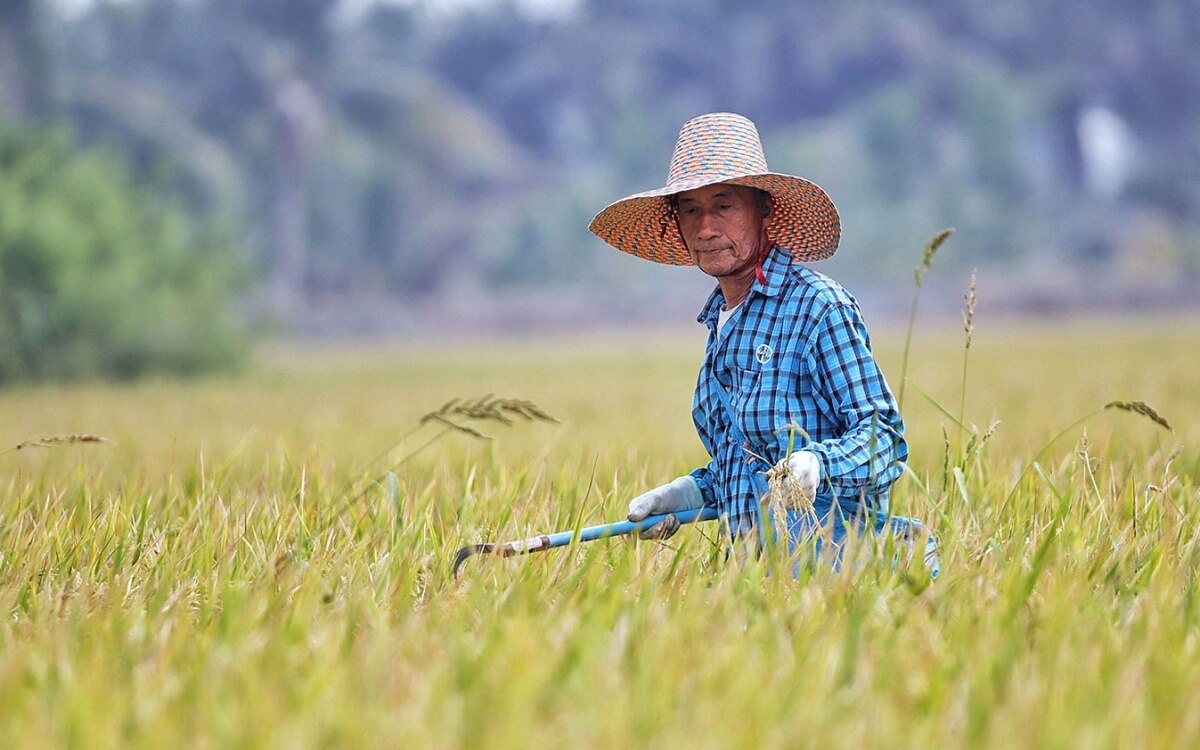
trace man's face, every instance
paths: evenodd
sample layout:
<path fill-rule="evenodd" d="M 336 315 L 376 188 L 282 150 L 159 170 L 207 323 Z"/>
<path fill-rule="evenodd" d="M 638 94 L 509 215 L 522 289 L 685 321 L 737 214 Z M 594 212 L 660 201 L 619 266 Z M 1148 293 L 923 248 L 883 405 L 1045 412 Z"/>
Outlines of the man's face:
<path fill-rule="evenodd" d="M 686 245 L 699 268 L 707 274 L 716 278 L 740 276 L 754 271 L 768 217 L 763 215 L 756 190 L 744 186 L 727 184 L 715 184 L 680 193 L 678 197 L 679 226 Z"/>

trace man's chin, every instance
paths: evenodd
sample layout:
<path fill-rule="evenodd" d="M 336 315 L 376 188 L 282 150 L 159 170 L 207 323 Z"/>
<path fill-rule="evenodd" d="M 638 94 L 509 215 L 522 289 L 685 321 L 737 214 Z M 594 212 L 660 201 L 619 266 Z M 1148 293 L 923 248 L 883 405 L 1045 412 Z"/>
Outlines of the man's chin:
<path fill-rule="evenodd" d="M 718 251 L 714 252 L 702 253 L 696 255 L 697 264 L 704 272 L 712 274 L 713 271 L 727 270 L 732 264 L 729 262 L 729 258 L 723 253 Z"/>
<path fill-rule="evenodd" d="M 735 264 L 719 258 L 700 258 L 697 264 L 701 271 L 709 275 L 715 277 L 720 277 L 732 274 L 736 269 Z"/>

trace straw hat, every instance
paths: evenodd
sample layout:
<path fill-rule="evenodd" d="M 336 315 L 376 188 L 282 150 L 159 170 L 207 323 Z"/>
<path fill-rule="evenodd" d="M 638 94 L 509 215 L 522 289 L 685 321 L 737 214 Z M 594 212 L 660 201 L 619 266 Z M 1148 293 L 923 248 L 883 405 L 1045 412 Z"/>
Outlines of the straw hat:
<path fill-rule="evenodd" d="M 769 171 L 756 127 L 748 118 L 732 113 L 704 114 L 685 123 L 677 140 L 665 187 L 620 199 L 597 214 L 589 226 L 590 231 L 621 251 L 656 262 L 675 265 L 695 265 L 679 231 L 669 197 L 678 193 L 717 183 L 729 183 L 762 189 L 772 196 L 774 208 L 766 231 L 771 242 L 788 251 L 796 262 L 823 260 L 835 254 L 840 236 L 840 219 L 835 205 L 819 186 L 803 178 Z"/>

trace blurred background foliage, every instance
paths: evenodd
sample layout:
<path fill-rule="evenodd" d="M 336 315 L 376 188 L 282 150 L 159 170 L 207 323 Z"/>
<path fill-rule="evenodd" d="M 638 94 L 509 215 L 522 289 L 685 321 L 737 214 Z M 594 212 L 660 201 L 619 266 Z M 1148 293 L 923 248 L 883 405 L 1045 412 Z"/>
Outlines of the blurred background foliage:
<path fill-rule="evenodd" d="M 154 181 L 133 184 L 126 166 L 107 152 L 75 149 L 69 135 L 62 129 L 41 132 L 8 126 L 0 134 L 0 262 L 0 385 L 28 379 L 62 379 L 96 375 L 130 378 L 151 370 L 186 372 L 238 364 L 246 352 L 246 333 L 233 314 L 232 297 L 239 288 L 236 260 L 218 228 L 199 226 L 180 204 L 156 190 Z"/>
<path fill-rule="evenodd" d="M 620 196 L 662 184 L 675 135 L 685 119 L 705 111 L 734 110 L 757 121 L 773 168 L 810 177 L 828 190 L 844 214 L 843 250 L 824 267 L 882 310 L 903 308 L 921 245 L 941 226 L 957 226 L 955 249 L 938 260 L 960 276 L 979 266 L 988 298 L 1019 310 L 1162 308 L 1193 304 L 1200 278 L 1200 6 L 1192 0 L 1046 0 L 811 3 L 768 0 L 669 2 L 657 0 L 432 0 L 391 3 L 362 0 L 8 0 L 0 8 L 0 97 L 5 119 L 34 127 L 69 122 L 82 154 L 100 150 L 128 164 L 127 201 L 170 196 L 192 226 L 220 225 L 233 252 L 213 242 L 183 254 L 245 255 L 263 272 L 241 297 L 244 311 L 270 314 L 292 331 L 335 333 L 610 321 L 690 317 L 708 284 L 698 273 L 674 272 L 616 254 L 585 232 L 590 216 Z M 61 219 L 60 234 L 87 221 L 85 215 Z M 135 240 L 119 253 L 150 246 Z M 0 181 L 13 191 L 7 165 Z"/>

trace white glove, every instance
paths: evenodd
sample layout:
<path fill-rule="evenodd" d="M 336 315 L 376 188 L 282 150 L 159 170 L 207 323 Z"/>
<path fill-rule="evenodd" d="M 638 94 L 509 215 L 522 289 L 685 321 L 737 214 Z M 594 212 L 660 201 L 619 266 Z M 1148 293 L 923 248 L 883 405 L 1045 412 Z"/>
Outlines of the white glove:
<path fill-rule="evenodd" d="M 640 521 L 651 515 L 670 514 L 703 506 L 703 497 L 700 489 L 694 478 L 688 475 L 677 478 L 669 483 L 650 490 L 634 498 L 629 505 L 628 520 L 634 522 Z M 667 539 L 677 531 L 680 525 L 673 514 L 669 518 L 642 531 L 639 535 L 642 539 Z"/>
<path fill-rule="evenodd" d="M 821 480 L 820 460 L 816 454 L 809 451 L 802 450 L 794 452 L 785 459 L 781 460 L 775 467 L 775 472 L 785 476 L 787 481 L 797 490 L 801 498 L 810 504 L 814 497 Z"/>

